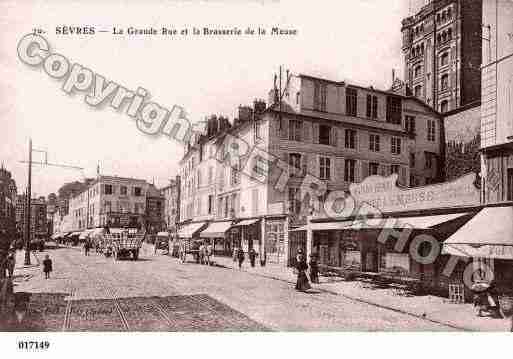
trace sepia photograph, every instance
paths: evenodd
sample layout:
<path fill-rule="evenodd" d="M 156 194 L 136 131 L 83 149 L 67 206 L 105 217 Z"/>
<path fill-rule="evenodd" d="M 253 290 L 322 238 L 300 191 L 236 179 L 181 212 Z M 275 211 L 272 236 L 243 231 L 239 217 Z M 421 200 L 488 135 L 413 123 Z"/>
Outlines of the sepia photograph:
<path fill-rule="evenodd" d="M 53 337 L 69 331 L 77 341 L 99 332 L 127 338 L 123 333 L 209 333 L 213 342 L 224 335 L 286 333 L 411 332 L 513 332 L 513 0 L 367 0 L 334 2 L 157 0 L 145 1 L 0 1 L 0 336 L 10 337 L 17 353 L 50 351 Z M 294 344 L 314 337 L 291 337 Z"/>

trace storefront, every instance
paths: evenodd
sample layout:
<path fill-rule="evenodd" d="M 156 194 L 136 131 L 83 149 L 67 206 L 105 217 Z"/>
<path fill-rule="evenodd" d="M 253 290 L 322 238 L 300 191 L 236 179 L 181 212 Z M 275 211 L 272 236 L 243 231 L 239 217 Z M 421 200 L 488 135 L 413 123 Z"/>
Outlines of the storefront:
<path fill-rule="evenodd" d="M 458 276 L 458 280 L 463 283 L 467 280 L 494 280 L 498 290 L 503 293 L 511 293 L 513 288 L 513 204 L 492 205 L 485 207 L 455 233 L 444 242 L 442 252 L 445 256 L 452 256 L 460 258 L 459 265 L 471 263 L 472 267 Z"/>
<path fill-rule="evenodd" d="M 183 225 L 178 231 L 178 237 L 184 239 L 198 239 L 199 237 L 198 235 L 201 230 L 206 226 L 206 222 L 194 222 L 196 223 L 191 223 Z"/>
<path fill-rule="evenodd" d="M 230 256 L 232 253 L 232 247 L 230 239 L 228 232 L 232 225 L 232 221 L 223 221 L 221 222 L 212 222 L 204 229 L 199 233 L 199 237 L 205 241 L 213 245 L 214 253 L 216 255 L 226 255 Z"/>
<path fill-rule="evenodd" d="M 289 230 L 286 227 L 286 220 L 283 218 L 265 218 L 265 240 L 264 238 L 266 257 L 268 262 L 273 263 L 277 263 L 288 264 L 287 259 L 288 257 L 286 251 L 290 244 L 285 240 L 287 236 L 285 232 Z"/>
<path fill-rule="evenodd" d="M 427 287 L 437 291 L 447 287 L 450 282 L 454 280 L 453 275 L 459 275 L 457 270 L 444 278 L 444 270 L 447 265 L 448 258 L 440 253 L 444 241 L 455 233 L 478 213 L 482 208 L 479 202 L 479 191 L 473 184 L 474 176 L 468 175 L 452 182 L 410 189 L 397 189 L 394 176 L 383 178 L 373 177 L 359 184 L 351 184 L 351 191 L 354 209 L 348 216 L 336 218 L 315 214 L 309 217 L 307 225 L 292 231 L 305 233 L 307 255 L 313 254 L 317 256 L 321 270 L 343 273 L 352 272 L 367 276 L 378 276 L 407 281 L 416 281 Z"/>

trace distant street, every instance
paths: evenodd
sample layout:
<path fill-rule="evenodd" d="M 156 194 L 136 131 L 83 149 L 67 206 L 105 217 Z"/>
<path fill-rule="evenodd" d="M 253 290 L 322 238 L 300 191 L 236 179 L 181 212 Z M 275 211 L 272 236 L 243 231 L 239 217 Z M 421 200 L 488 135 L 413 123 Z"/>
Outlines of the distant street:
<path fill-rule="evenodd" d="M 18 273 L 15 290 L 33 292 L 25 325 L 29 330 L 96 330 L 183 331 L 328 330 L 349 331 L 353 330 L 446 331 L 452 329 L 420 319 L 322 292 L 308 293 L 297 293 L 289 283 L 257 276 L 231 269 L 203 266 L 192 263 L 182 264 L 176 259 L 145 251 L 139 261 L 117 261 L 92 253 L 87 258 L 79 248 L 59 248 L 36 254 L 41 259 L 49 253 L 54 263 L 54 271 L 50 280 L 43 279 L 40 267 L 24 269 Z"/>

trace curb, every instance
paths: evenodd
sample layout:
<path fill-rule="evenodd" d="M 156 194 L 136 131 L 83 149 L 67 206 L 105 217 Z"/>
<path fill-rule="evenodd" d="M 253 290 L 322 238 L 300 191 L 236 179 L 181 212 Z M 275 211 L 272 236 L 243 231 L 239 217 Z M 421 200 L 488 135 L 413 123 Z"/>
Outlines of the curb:
<path fill-rule="evenodd" d="M 463 327 L 449 323 L 440 321 L 412 312 L 407 311 L 403 309 L 393 307 L 384 305 L 366 300 L 361 298 L 355 297 L 350 296 L 345 294 L 320 287 L 315 288 L 315 289 L 328 294 L 340 296 L 353 301 L 370 305 L 383 309 L 389 310 L 394 312 L 424 320 L 436 324 L 445 326 L 454 329 L 463 331 L 472 332 L 477 331 L 473 329 Z M 248 274 L 261 277 L 284 282 L 291 284 L 295 284 L 294 282 L 278 277 L 272 275 L 262 274 L 247 271 L 243 268 L 242 271 Z M 218 267 L 229 269 L 234 269 L 234 268 L 217 263 Z"/>

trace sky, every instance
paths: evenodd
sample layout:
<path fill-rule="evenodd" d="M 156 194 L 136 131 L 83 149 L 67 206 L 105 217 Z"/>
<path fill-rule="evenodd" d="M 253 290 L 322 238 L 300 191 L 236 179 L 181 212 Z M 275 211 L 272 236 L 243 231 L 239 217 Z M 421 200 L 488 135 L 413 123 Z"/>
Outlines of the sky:
<path fill-rule="evenodd" d="M 73 63 L 78 63 L 131 90 L 142 87 L 150 92 L 148 98 L 168 108 L 180 104 L 195 120 L 211 114 L 224 114 L 232 120 L 239 105 L 252 103 L 255 98 L 266 99 L 280 65 L 296 74 L 303 73 L 339 81 L 345 80 L 387 89 L 391 84 L 392 68 L 402 77 L 401 20 L 425 0 L 370 0 L 297 2 L 288 0 L 208 1 L 193 0 L 141 1 L 73 1 L 53 0 L 20 2 L 0 0 L 0 161 L 12 172 L 20 193 L 25 190 L 27 183 L 27 165 L 19 162 L 28 159 L 28 144 L 31 137 L 35 149 L 47 151 L 48 162 L 77 166 L 85 169 L 79 170 L 33 165 L 32 191 L 34 196 L 48 195 L 67 182 L 94 176 L 99 164 L 101 174 L 145 179 L 162 188 L 178 173 L 178 162 L 184 152 L 181 145 L 163 136 L 149 136 L 139 131 L 134 121 L 124 113 L 110 108 L 92 108 L 84 102 L 85 93 L 66 94 L 62 90 L 62 81 L 53 79 L 40 69 L 27 66 L 17 56 L 17 45 L 21 38 L 35 27 L 43 29 L 52 51 L 62 54 Z M 114 26 L 125 29 L 131 26 L 136 28 L 165 27 L 178 29 L 196 27 L 227 28 L 238 27 L 244 31 L 247 27 L 297 29 L 297 36 L 246 36 L 238 37 L 116 36 L 111 33 Z M 57 26 L 93 26 L 98 30 L 95 35 L 56 35 Z M 33 153 L 33 160 L 42 160 L 42 153 Z M 110 31 L 99 33 L 98 28 Z"/>

